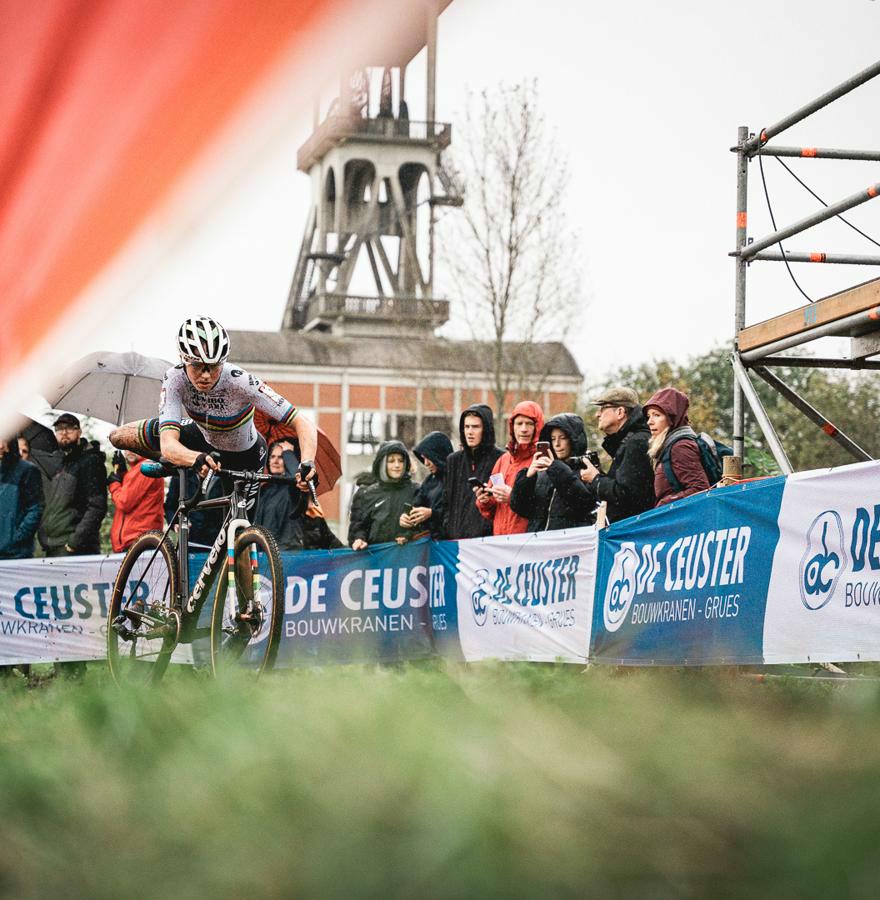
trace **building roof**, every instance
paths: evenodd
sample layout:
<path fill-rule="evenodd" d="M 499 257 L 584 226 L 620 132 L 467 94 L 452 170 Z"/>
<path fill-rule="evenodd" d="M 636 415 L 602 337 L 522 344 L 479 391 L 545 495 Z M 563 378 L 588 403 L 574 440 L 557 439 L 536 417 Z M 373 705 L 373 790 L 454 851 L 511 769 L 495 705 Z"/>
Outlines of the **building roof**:
<path fill-rule="evenodd" d="M 248 331 L 230 331 L 231 359 L 244 365 L 250 364 L 379 369 L 418 369 L 431 371 L 483 372 L 486 368 L 482 361 L 486 359 L 488 344 L 484 342 L 450 340 L 442 338 L 427 339 L 387 337 L 334 337 L 329 335 L 285 330 L 280 332 Z M 505 345 L 505 371 L 560 377 L 582 378 L 582 373 L 567 347 L 562 342 L 546 342 L 531 344 L 508 341 Z"/>

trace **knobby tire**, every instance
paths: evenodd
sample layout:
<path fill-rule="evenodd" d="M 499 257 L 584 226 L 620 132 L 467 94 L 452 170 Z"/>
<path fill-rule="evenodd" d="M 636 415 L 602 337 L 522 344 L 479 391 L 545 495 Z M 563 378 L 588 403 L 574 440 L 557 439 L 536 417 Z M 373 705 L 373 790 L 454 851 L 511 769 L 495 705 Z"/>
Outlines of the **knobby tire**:
<path fill-rule="evenodd" d="M 108 612 L 107 629 L 107 655 L 111 675 L 118 684 L 155 684 L 161 679 L 167 668 L 177 641 L 177 633 L 158 638 L 137 638 L 138 633 L 145 634 L 154 620 L 173 620 L 171 613 L 178 590 L 179 577 L 176 558 L 168 541 L 163 541 L 161 531 L 149 531 L 137 538 L 125 555 L 115 580 Z M 135 613 L 135 619 L 128 619 L 135 637 L 128 642 L 112 627 L 114 622 L 127 608 Z M 144 573 L 138 570 L 138 565 L 149 566 Z M 144 615 L 137 618 L 138 611 L 143 611 Z M 128 594 L 131 589 L 135 592 L 133 597 Z"/>
<path fill-rule="evenodd" d="M 276 540 L 270 532 L 259 526 L 248 526 L 237 535 L 234 549 L 237 610 L 239 615 L 245 612 L 254 596 L 253 581 L 249 550 L 252 545 L 256 545 L 260 588 L 258 599 L 262 615 L 262 624 L 254 634 L 251 626 L 231 621 L 226 608 L 226 599 L 228 591 L 228 557 L 224 559 L 216 579 L 211 626 L 211 663 L 215 676 L 236 662 L 254 669 L 260 674 L 271 669 L 275 662 L 280 644 L 284 598 L 282 565 Z"/>

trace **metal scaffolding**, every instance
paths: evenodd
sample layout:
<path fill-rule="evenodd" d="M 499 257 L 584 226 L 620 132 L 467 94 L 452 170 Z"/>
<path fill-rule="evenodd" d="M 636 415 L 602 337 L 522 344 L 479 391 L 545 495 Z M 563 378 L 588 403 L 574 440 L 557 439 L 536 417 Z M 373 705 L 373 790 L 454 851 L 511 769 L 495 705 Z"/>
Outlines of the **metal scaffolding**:
<path fill-rule="evenodd" d="M 736 146 L 730 148 L 737 156 L 737 201 L 736 248 L 730 255 L 735 258 L 735 338 L 732 359 L 734 379 L 733 438 L 735 456 L 744 457 L 745 406 L 747 402 L 780 469 L 787 474 L 793 471 L 782 442 L 760 400 L 748 373 L 752 371 L 859 461 L 872 457 L 769 369 L 773 366 L 802 366 L 855 369 L 880 369 L 880 360 L 868 358 L 880 354 L 880 278 L 870 281 L 763 322 L 746 327 L 746 279 L 748 266 L 755 261 L 880 266 L 880 256 L 783 251 L 779 243 L 880 195 L 880 182 L 872 185 L 788 226 L 754 241 L 748 237 L 748 162 L 757 155 L 814 159 L 880 161 L 880 151 L 872 151 L 767 145 L 770 140 L 797 123 L 880 74 L 879 61 L 769 127 L 755 134 L 746 126 L 739 127 Z M 826 336 L 851 337 L 850 356 L 838 358 L 792 357 L 774 355 Z"/>

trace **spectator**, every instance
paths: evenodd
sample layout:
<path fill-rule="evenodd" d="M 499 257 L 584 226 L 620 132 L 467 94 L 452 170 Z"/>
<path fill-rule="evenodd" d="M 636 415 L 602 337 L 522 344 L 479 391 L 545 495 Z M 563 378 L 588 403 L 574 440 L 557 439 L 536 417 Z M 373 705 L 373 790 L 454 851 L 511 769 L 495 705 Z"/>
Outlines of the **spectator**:
<path fill-rule="evenodd" d="M 324 549 L 330 550 L 344 548 L 345 546 L 328 525 L 322 508 L 319 503 L 316 507 L 311 499 L 302 520 L 303 538 L 303 549 L 307 550 Z"/>
<path fill-rule="evenodd" d="M 694 430 L 690 427 L 687 414 L 690 399 L 684 394 L 670 386 L 656 392 L 644 407 L 651 436 L 648 451 L 654 467 L 654 488 L 656 499 L 655 507 L 710 489 L 710 484 L 702 464 Z M 668 460 L 674 477 L 680 483 L 678 488 L 671 484 L 665 471 L 664 460 Z"/>
<path fill-rule="evenodd" d="M 20 460 L 29 461 L 30 457 L 30 443 L 26 437 L 20 435 L 17 439 L 17 443 L 19 450 Z"/>
<path fill-rule="evenodd" d="M 377 481 L 372 485 L 362 488 L 357 497 L 358 503 L 353 505 L 348 537 L 350 546 L 355 550 L 361 550 L 372 544 L 394 541 L 404 544 L 413 534 L 412 529 L 401 526 L 400 517 L 414 505 L 418 487 L 411 479 L 411 465 L 409 454 L 401 441 L 387 441 L 380 446 L 372 466 L 372 472 Z"/>
<path fill-rule="evenodd" d="M 35 465 L 20 458 L 18 441 L 14 438 L 8 441 L 0 440 L 0 559 L 25 559 L 33 556 L 35 536 L 44 507 L 43 487 L 39 471 Z"/>
<path fill-rule="evenodd" d="M 303 535 L 302 518 L 308 503 L 308 495 L 292 485 L 271 482 L 263 485 L 260 491 L 254 523 L 267 529 L 274 535 L 280 550 L 299 550 L 303 548 Z M 267 465 L 270 474 L 294 477 L 299 467 L 299 460 L 295 454 L 291 443 L 286 440 L 280 440 L 272 443 L 269 449 Z"/>
<path fill-rule="evenodd" d="M 106 470 L 103 452 L 94 449 L 81 435 L 79 419 L 66 412 L 56 419 L 54 427 L 60 450 L 45 455 L 50 459 L 51 468 L 43 472 L 46 505 L 38 533 L 40 542 L 47 556 L 58 556 L 100 553 L 100 527 L 107 510 Z"/>
<path fill-rule="evenodd" d="M 475 404 L 464 410 L 460 416 L 459 425 L 461 449 L 456 451 L 447 459 L 444 483 L 444 532 L 448 539 L 462 539 L 484 537 L 492 534 L 492 523 L 481 515 L 474 501 L 476 488 L 467 482 L 474 477 L 481 485 L 487 482 L 493 467 L 503 451 L 495 446 L 495 435 L 492 410 L 487 405 Z"/>
<path fill-rule="evenodd" d="M 146 531 L 161 529 L 163 524 L 164 481 L 160 478 L 149 478 L 140 471 L 144 458 L 131 451 L 117 451 L 113 457 L 114 470 L 107 478 L 109 491 L 115 506 L 110 535 L 112 550 L 117 553 L 128 549 L 137 537 Z"/>
<path fill-rule="evenodd" d="M 189 537 L 188 542 L 191 549 L 209 549 L 216 539 L 222 525 L 225 511 L 221 509 L 200 509 L 194 508 L 189 511 Z M 175 474 L 170 478 L 164 506 L 165 520 L 169 523 L 177 510 L 180 498 L 179 475 Z M 188 468 L 185 473 L 185 496 L 190 499 L 198 489 L 201 480 L 196 472 Z M 219 478 L 215 478 L 210 481 L 205 499 L 213 499 L 223 496 L 224 492 L 223 484 Z"/>
<path fill-rule="evenodd" d="M 587 439 L 583 420 L 575 414 L 567 413 L 551 418 L 540 431 L 539 440 L 551 443 L 552 456 L 536 452 L 527 468 L 517 472 L 509 504 L 515 513 L 528 519 L 527 531 L 534 532 L 555 530 L 593 524 L 595 520 L 595 500 L 569 461 L 573 457 L 580 457 L 587 451 Z"/>
<path fill-rule="evenodd" d="M 490 483 L 494 476 L 500 476 L 497 483 L 478 489 L 476 502 L 481 514 L 492 523 L 492 533 L 496 535 L 522 533 L 527 530 L 528 520 L 511 509 L 509 499 L 517 473 L 529 466 L 535 453 L 537 439 L 544 425 L 544 417 L 540 406 L 532 401 L 522 401 L 516 405 L 508 423 L 510 437 L 506 451 L 497 460 L 490 475 Z"/>
<path fill-rule="evenodd" d="M 604 474 L 587 460 L 581 474 L 582 480 L 590 487 L 597 502 L 607 502 L 606 516 L 610 523 L 643 512 L 654 507 L 654 469 L 648 454 L 648 443 L 651 435 L 637 393 L 630 388 L 614 387 L 590 402 L 598 407 L 596 414 L 598 427 L 606 436 L 602 443 L 603 449 L 612 460 L 609 470 Z"/>
<path fill-rule="evenodd" d="M 412 510 L 402 515 L 400 521 L 401 526 L 416 528 L 427 521 L 433 539 L 440 540 L 444 539 L 443 518 L 444 482 L 447 458 L 452 454 L 452 444 L 447 435 L 438 431 L 429 433 L 413 450 L 414 455 L 429 470 L 429 476 L 419 487 Z"/>

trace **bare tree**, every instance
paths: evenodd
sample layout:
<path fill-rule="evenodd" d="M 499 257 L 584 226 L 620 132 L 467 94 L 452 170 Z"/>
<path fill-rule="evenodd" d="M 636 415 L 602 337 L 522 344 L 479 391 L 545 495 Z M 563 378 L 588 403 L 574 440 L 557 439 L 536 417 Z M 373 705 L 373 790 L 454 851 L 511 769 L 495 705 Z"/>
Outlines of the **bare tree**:
<path fill-rule="evenodd" d="M 445 217 L 438 230 L 445 264 L 458 305 L 474 339 L 486 342 L 486 354 L 480 366 L 488 374 L 499 415 L 504 409 L 509 392 L 521 395 L 540 392 L 552 367 L 552 353 L 538 343 L 565 338 L 582 308 L 581 243 L 565 212 L 565 194 L 568 181 L 568 166 L 541 113 L 536 83 L 531 81 L 471 95 L 456 143 L 459 148 L 452 159 L 453 179 L 464 187 L 464 208 Z"/>

